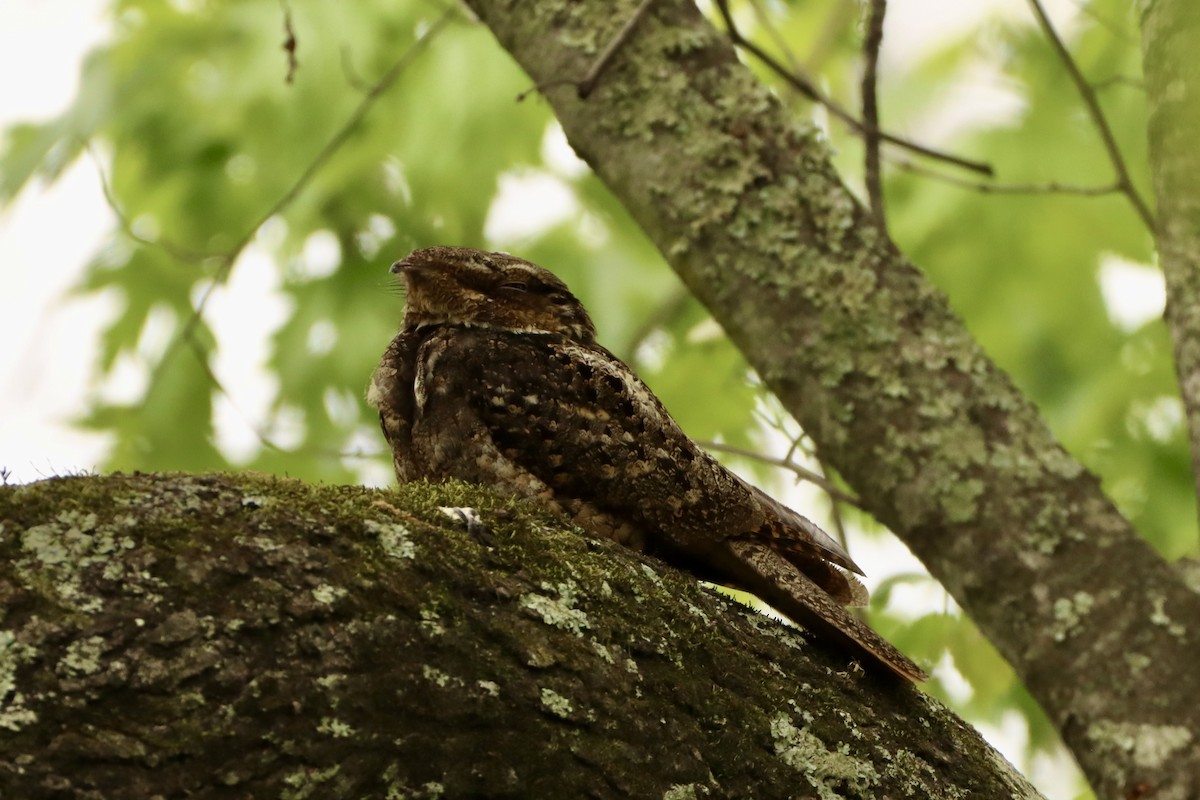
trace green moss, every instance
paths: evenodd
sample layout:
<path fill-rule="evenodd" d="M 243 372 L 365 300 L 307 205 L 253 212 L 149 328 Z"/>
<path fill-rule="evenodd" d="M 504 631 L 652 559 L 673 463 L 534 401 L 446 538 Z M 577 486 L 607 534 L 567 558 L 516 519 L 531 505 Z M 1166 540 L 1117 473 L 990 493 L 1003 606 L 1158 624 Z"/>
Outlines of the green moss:
<path fill-rule="evenodd" d="M 793 787 L 798 770 L 853 797 L 895 784 L 901 776 L 880 771 L 875 784 L 863 768 L 908 740 L 913 719 L 932 713 L 912 690 L 851 669 L 845 655 L 809 641 L 802 633 L 727 601 L 683 574 L 609 542 L 589 540 L 563 521 L 467 484 L 408 485 L 389 491 L 307 485 L 260 476 L 166 476 L 63 479 L 0 493 L 0 577 L 21 588 L 0 631 L 0 727 L 15 734 L 7 751 L 37 755 L 29 769 L 53 771 L 57 764 L 157 763 L 158 775 L 199 774 L 262 796 L 319 797 L 395 796 L 478 795 L 485 787 L 510 786 L 512 795 L 536 796 L 577 777 L 579 759 L 597 758 L 635 796 L 660 796 L 676 787 L 711 786 L 715 793 L 764 796 L 762 787 Z M 468 530 L 440 511 L 446 506 L 474 508 L 488 531 Z M 655 771 L 644 769 L 644 752 L 670 751 Z M 779 727 L 780 716 L 803 719 L 803 733 Z M 46 732 L 77 749 L 48 751 Z M 589 786 L 572 783 L 562 796 L 586 795 Z M 761 750 L 775 730 L 779 756 Z M 477 771 L 454 770 L 468 752 Z M 63 603 L 63 581 L 74 587 L 73 604 Z M 370 773 L 370 791 L 354 787 Z M 104 614 L 79 612 L 95 603 Z M 665 719 L 673 737 L 660 736 Z"/>

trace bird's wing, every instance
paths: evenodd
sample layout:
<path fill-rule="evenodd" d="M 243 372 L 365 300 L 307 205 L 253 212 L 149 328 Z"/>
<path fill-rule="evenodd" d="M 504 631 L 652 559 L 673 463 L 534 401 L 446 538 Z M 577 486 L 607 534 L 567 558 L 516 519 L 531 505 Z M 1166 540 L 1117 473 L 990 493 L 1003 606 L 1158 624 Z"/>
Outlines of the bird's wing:
<path fill-rule="evenodd" d="M 762 533 L 779 542 L 779 550 L 794 551 L 799 555 L 811 555 L 839 565 L 859 574 L 864 574 L 842 545 L 805 517 L 789 508 L 755 487 L 751 486 L 751 490 L 762 507 L 767 510 L 767 518 Z"/>
<path fill-rule="evenodd" d="M 862 604 L 867 597 L 862 585 L 833 565 L 859 571 L 844 549 L 812 523 L 738 478 L 688 438 L 646 385 L 623 362 L 599 346 L 579 343 L 559 336 L 460 331 L 456 347 L 447 347 L 439 356 L 435 371 L 460 384 L 444 390 L 457 399 L 464 398 L 487 427 L 498 450 L 562 496 L 583 500 L 602 511 L 638 522 L 647 532 L 666 535 L 668 542 L 693 555 L 706 542 L 712 544 L 734 536 L 767 540 L 842 604 Z"/>
<path fill-rule="evenodd" d="M 378 409 L 381 427 L 393 455 L 393 462 L 398 479 L 402 482 L 416 478 L 418 471 L 412 461 L 411 428 L 415 409 L 413 408 L 414 358 L 422 338 L 414 331 L 402 331 L 393 339 L 371 377 L 366 396 L 368 404 Z"/>
<path fill-rule="evenodd" d="M 453 345 L 442 350 L 424 378 L 429 403 L 442 393 L 467 406 L 487 427 L 498 451 L 561 496 L 582 500 L 607 513 L 634 520 L 649 533 L 659 533 L 693 543 L 702 539 L 713 542 L 753 529 L 763 522 L 764 512 L 748 487 L 690 440 L 631 369 L 604 349 L 549 334 L 521 334 L 463 329 Z"/>

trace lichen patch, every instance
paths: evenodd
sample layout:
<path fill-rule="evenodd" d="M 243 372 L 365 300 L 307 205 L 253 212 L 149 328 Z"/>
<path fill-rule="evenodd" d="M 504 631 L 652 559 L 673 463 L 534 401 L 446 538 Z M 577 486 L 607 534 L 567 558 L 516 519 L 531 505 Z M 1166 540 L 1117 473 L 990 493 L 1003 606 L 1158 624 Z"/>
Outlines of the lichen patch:
<path fill-rule="evenodd" d="M 857 796 L 869 796 L 868 790 L 878 782 L 878 773 L 870 762 L 856 758 L 843 746 L 837 750 L 829 750 L 823 741 L 809 731 L 807 727 L 797 727 L 786 714 L 778 714 L 770 722 L 770 732 L 776 755 L 790 767 L 801 773 L 817 792 L 820 800 L 836 800 L 844 796 L 844 790 L 849 790 Z"/>
<path fill-rule="evenodd" d="M 533 592 L 525 595 L 521 600 L 521 606 L 531 611 L 545 623 L 561 629 L 568 630 L 581 637 L 590 624 L 586 614 L 575 607 L 578 588 L 574 580 L 569 580 L 555 584 L 541 583 L 543 593 Z"/>

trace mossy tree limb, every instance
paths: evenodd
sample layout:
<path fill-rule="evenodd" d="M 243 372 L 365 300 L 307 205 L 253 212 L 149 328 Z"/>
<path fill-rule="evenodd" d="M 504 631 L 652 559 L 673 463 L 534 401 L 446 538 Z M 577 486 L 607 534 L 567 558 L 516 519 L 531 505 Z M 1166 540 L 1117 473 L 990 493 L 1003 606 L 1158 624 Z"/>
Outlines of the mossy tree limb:
<path fill-rule="evenodd" d="M 730 601 L 666 566 L 606 542 L 598 542 L 475 487 L 410 485 L 396 492 L 343 487 L 321 488 L 261 477 L 121 475 L 59 479 L 0 490 L 0 796 L 28 798 L 263 797 L 940 797 L 1007 798 L 1038 796 L 973 730 L 908 684 L 860 669 L 794 630 Z M 438 508 L 470 505 L 487 527 L 468 531 Z"/>
<path fill-rule="evenodd" d="M 738 60 L 728 43 L 688 0 L 657 0 L 585 101 L 566 80 L 582 76 L 637 6 L 636 0 L 468 1 L 549 100 L 573 147 L 600 175 L 818 445 L 823 458 L 847 479 L 872 513 L 902 537 L 1007 657 L 1049 714 L 1100 796 L 1118 796 L 1152 786 L 1162 798 L 1200 796 L 1200 626 L 1200 597 L 1140 538 L 1100 489 L 1099 482 L 1060 446 L 1034 407 L 980 349 L 942 295 L 880 232 L 835 174 L 822 136 L 813 125 L 796 122 Z"/>

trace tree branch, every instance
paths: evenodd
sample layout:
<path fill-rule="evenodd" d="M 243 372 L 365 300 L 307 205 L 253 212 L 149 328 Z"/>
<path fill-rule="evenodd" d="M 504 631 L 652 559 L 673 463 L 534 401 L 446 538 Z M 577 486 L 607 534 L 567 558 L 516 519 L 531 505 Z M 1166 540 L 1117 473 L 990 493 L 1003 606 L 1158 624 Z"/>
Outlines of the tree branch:
<path fill-rule="evenodd" d="M 0 660 L 5 688 L 0 700 L 0 796 L 7 798 L 289 797 L 346 800 L 368 797 L 756 797 L 967 797 L 994 800 L 1040 796 L 977 733 L 912 686 L 863 670 L 794 629 L 730 601 L 680 572 L 612 543 L 593 541 L 523 506 L 466 484 L 410 484 L 388 491 L 308 486 L 298 481 L 251 476 L 116 475 L 0 488 Z M 487 529 L 463 530 L 446 509 L 470 507 Z"/>
<path fill-rule="evenodd" d="M 824 139 L 813 127 L 801 127 L 738 61 L 729 43 L 688 0 L 660 0 L 586 104 L 565 88 L 546 93 L 573 147 L 582 152 L 817 445 L 822 457 L 850 484 L 873 515 L 900 535 L 1011 662 L 1054 721 L 1100 796 L 1118 796 L 1144 781 L 1167 796 L 1200 796 L 1200 633 L 1200 597 L 1142 540 L 1104 495 L 1097 480 L 1063 450 L 1033 406 L 977 345 L 940 293 L 886 241 L 833 171 Z M 584 70 L 591 59 L 586 42 L 604 41 L 634 7 L 633 0 L 468 0 L 535 83 Z M 1163 758 L 1144 758 L 1151 741 L 1168 744 Z"/>
<path fill-rule="evenodd" d="M 1200 43 L 1200 5 L 1188 0 L 1164 0 L 1148 8 L 1142 24 L 1144 61 L 1149 117 L 1149 152 L 1159 215 L 1155 238 L 1167 289 L 1166 321 L 1173 341 L 1177 376 L 1188 421 L 1194 481 L 1200 498 L 1200 193 L 1195 182 L 1200 170 L 1200 152 L 1195 145 L 1200 131 L 1200 71 L 1196 57 Z"/>

